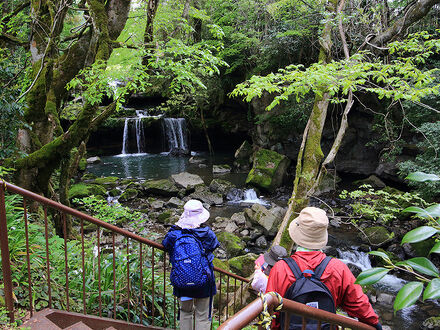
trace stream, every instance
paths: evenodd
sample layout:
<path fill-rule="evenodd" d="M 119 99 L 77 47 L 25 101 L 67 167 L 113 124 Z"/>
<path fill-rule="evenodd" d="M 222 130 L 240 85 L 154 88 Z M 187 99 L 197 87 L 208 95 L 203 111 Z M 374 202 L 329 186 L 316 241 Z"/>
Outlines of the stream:
<path fill-rule="evenodd" d="M 229 153 L 219 153 L 214 157 L 210 157 L 205 153 L 193 152 L 186 156 L 174 156 L 167 152 L 159 154 L 150 154 L 146 153 L 117 155 L 113 156 L 101 157 L 102 162 L 88 166 L 88 171 L 98 176 L 116 176 L 122 178 L 137 178 L 142 180 L 167 178 L 171 175 L 185 171 L 199 175 L 208 186 L 212 178 L 219 178 L 230 181 L 238 187 L 244 189 L 244 195 L 242 199 L 229 201 L 222 206 L 210 208 L 212 220 L 217 216 L 229 217 L 234 213 L 242 211 L 244 207 L 248 207 L 254 203 L 259 203 L 270 207 L 270 202 L 285 206 L 287 200 L 271 200 L 262 196 L 258 196 L 253 189 L 246 189 L 244 184 L 247 173 L 231 173 L 219 175 L 212 175 L 212 164 L 232 164 L 233 156 Z M 406 308 L 394 314 L 391 306 L 395 295 L 405 282 L 393 275 L 388 275 L 373 287 L 378 298 L 373 304 L 374 309 L 379 313 L 381 323 L 389 326 L 393 329 L 402 329 L 411 330 L 420 329 L 423 321 L 430 316 L 438 316 L 439 306 L 429 302 L 419 305 Z M 329 245 L 337 248 L 340 259 L 346 263 L 352 263 L 362 270 L 370 269 L 372 266 L 368 257 L 367 253 L 360 251 L 358 247 L 360 243 L 357 239 L 357 231 L 352 228 L 338 228 L 330 227 L 329 232 Z M 203 162 L 193 163 L 189 162 L 191 156 L 203 159 Z"/>

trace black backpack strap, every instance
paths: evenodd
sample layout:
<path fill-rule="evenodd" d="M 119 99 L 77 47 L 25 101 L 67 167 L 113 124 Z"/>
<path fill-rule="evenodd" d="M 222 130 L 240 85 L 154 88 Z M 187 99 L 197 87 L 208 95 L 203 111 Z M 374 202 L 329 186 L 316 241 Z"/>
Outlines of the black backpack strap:
<path fill-rule="evenodd" d="M 330 256 L 326 256 L 319 265 L 315 268 L 314 275 L 313 275 L 316 279 L 320 280 L 321 277 L 324 271 L 328 264 L 331 260 L 332 259 Z"/>
<path fill-rule="evenodd" d="M 298 265 L 297 264 L 292 257 L 288 257 L 290 258 L 285 258 L 281 260 L 285 261 L 291 270 L 295 277 L 297 279 L 301 278 L 302 274 L 302 272 Z"/>

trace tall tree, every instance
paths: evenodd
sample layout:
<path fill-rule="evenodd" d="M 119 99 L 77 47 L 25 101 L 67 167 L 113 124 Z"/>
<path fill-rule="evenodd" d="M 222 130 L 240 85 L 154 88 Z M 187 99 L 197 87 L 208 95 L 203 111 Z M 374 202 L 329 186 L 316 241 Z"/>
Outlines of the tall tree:
<path fill-rule="evenodd" d="M 345 0 L 329 0 L 326 4 L 324 24 L 321 31 L 319 62 L 306 69 L 300 66 L 290 66 L 279 74 L 272 74 L 265 77 L 252 77 L 248 83 L 239 85 L 232 95 L 245 95 L 248 101 L 266 91 L 278 94 L 268 109 L 271 109 L 281 101 L 286 99 L 292 94 L 298 98 L 310 92 L 315 94 L 314 104 L 304 132 L 301 146 L 298 154 L 293 191 L 288 205 L 288 209 L 273 243 L 282 245 L 291 250 L 293 243 L 288 234 L 288 226 L 302 208 L 308 204 L 310 196 L 313 194 L 326 170 L 326 166 L 334 160 L 347 127 L 347 116 L 353 104 L 353 90 L 360 89 L 393 99 L 405 98 L 415 100 L 424 95 L 438 92 L 438 87 L 432 88 L 423 82 L 418 81 L 409 70 L 422 74 L 415 63 L 409 68 L 402 62 L 395 63 L 396 67 L 388 67 L 380 60 L 387 49 L 383 47 L 385 43 L 407 35 L 409 27 L 426 15 L 432 7 L 440 1 L 414 1 L 394 19 L 389 27 L 383 27 L 378 34 L 368 34 L 361 48 L 369 47 L 378 57 L 372 63 L 367 58 L 373 55 L 355 50 L 353 54 L 349 54 L 342 18 Z M 325 159 L 321 147 L 322 132 L 330 102 L 341 102 L 341 94 L 345 105 L 338 133 L 331 149 Z M 338 28 L 344 59 L 339 60 L 335 57 L 333 28 Z M 374 68 L 383 69 L 383 76 Z M 429 82 L 434 81 L 430 75 Z M 406 74 L 399 74 L 407 70 Z M 370 83 L 371 87 L 366 86 Z"/>

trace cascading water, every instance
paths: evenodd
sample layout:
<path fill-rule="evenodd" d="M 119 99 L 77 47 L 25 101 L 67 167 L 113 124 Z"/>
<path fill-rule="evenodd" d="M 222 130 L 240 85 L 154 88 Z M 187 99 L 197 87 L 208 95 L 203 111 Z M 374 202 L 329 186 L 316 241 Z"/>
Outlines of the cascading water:
<path fill-rule="evenodd" d="M 258 198 L 256 191 L 253 189 L 247 189 L 243 191 L 239 189 L 234 189 L 236 190 L 231 190 L 227 197 L 230 201 L 230 203 L 235 204 L 242 204 L 240 203 L 247 204 L 261 204 L 265 206 L 269 206 L 270 204 L 269 202 L 262 199 Z"/>
<path fill-rule="evenodd" d="M 184 118 L 164 118 L 163 124 L 164 130 L 165 135 L 168 142 L 169 152 L 172 154 L 189 154 L 189 149 L 187 139 L 186 123 Z"/>
<path fill-rule="evenodd" d="M 129 154 L 130 126 L 130 122 L 134 122 L 135 134 L 136 138 L 137 154 L 141 154 L 145 153 L 146 148 L 145 147 L 145 137 L 143 124 L 141 119 L 148 117 L 144 112 L 140 110 L 136 110 L 136 117 L 132 118 L 125 118 L 123 137 L 122 149 L 121 154 L 124 155 Z"/>

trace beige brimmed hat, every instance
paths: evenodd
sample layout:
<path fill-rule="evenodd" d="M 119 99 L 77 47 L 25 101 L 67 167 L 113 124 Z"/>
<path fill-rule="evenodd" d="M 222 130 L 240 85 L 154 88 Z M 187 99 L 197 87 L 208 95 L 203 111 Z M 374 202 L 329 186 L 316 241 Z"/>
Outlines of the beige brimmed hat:
<path fill-rule="evenodd" d="M 200 226 L 200 225 L 208 220 L 210 213 L 205 209 L 200 201 L 196 200 L 189 200 L 184 206 L 184 211 L 180 218 L 176 223 L 179 227 L 184 228 L 196 228 Z"/>
<path fill-rule="evenodd" d="M 328 239 L 328 234 L 327 229 L 329 221 L 324 210 L 314 207 L 306 207 L 300 212 L 299 216 L 292 221 L 289 227 L 289 233 L 294 243 L 302 247 L 310 249 L 321 249 L 326 246 Z"/>

